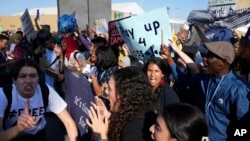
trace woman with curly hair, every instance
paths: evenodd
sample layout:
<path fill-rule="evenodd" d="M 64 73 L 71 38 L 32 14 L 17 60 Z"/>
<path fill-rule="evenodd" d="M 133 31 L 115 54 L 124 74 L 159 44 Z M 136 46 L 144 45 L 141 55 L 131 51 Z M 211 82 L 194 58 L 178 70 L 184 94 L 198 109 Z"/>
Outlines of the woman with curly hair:
<path fill-rule="evenodd" d="M 116 70 L 111 77 L 108 83 L 108 89 L 105 90 L 107 94 L 110 102 L 110 108 L 111 114 L 110 119 L 107 115 L 107 110 L 95 105 L 90 108 L 89 114 L 91 122 L 88 119 L 86 122 L 99 137 L 100 140 L 108 139 L 111 141 L 147 141 L 152 140 L 150 137 L 149 127 L 154 123 L 156 117 L 152 109 L 153 106 L 152 91 L 146 76 L 139 68 L 135 67 L 127 67 L 125 68 Z M 101 100 L 97 100 L 97 103 L 101 102 Z M 101 106 L 102 107 L 106 106 Z"/>
<path fill-rule="evenodd" d="M 148 80 L 153 91 L 153 95 L 155 102 L 155 110 L 160 113 L 163 107 L 173 103 L 177 103 L 179 102 L 179 98 L 175 91 L 171 88 L 169 83 L 170 69 L 168 68 L 166 63 L 161 58 L 157 57 L 149 59 L 145 65 L 145 71 L 147 75 Z"/>

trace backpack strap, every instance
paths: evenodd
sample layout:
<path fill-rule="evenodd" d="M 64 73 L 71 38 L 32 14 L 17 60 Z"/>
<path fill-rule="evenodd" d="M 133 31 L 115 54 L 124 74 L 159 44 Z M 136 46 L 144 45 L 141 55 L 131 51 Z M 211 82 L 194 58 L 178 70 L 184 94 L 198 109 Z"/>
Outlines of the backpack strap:
<path fill-rule="evenodd" d="M 8 103 L 4 113 L 3 124 L 3 129 L 6 129 L 5 121 L 7 120 L 9 112 L 10 112 L 10 110 L 12 102 L 12 84 L 4 86 L 3 87 L 3 91 L 7 99 Z M 45 109 L 48 105 L 49 94 L 49 90 L 48 86 L 44 83 L 39 82 L 39 84 L 41 88 L 42 96 Z"/>
<path fill-rule="evenodd" d="M 39 86 L 40 84 L 42 94 L 44 106 L 46 108 L 48 105 L 49 93 L 49 89 L 47 85 L 45 83 L 39 82 Z"/>
<path fill-rule="evenodd" d="M 58 56 L 52 61 L 53 62 L 46 67 L 47 68 L 48 68 L 54 64 L 60 57 Z"/>
<path fill-rule="evenodd" d="M 3 86 L 3 91 L 7 99 L 8 103 L 4 113 L 3 124 L 3 129 L 6 129 L 5 121 L 7 120 L 8 114 L 10 110 L 12 101 L 12 84 L 8 84 L 10 85 Z"/>

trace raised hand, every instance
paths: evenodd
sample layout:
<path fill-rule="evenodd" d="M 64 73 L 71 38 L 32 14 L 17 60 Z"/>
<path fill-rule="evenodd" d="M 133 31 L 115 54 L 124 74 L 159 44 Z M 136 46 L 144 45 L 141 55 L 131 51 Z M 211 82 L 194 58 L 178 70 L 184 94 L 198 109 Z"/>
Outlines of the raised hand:
<path fill-rule="evenodd" d="M 180 50 L 177 45 L 176 42 L 172 41 L 173 40 L 169 40 L 170 42 L 170 47 L 176 52 L 178 50 Z"/>
<path fill-rule="evenodd" d="M 104 116 L 103 115 L 101 112 L 102 111 L 99 106 L 95 105 L 97 104 L 92 104 L 92 106 L 90 106 L 90 110 L 88 112 L 90 120 L 88 119 L 86 119 L 86 121 L 87 125 L 92 129 L 92 131 L 96 134 L 94 135 L 100 139 L 107 139 L 108 130 L 109 126 L 109 120 Z"/>
<path fill-rule="evenodd" d="M 97 96 L 95 96 L 96 106 L 98 106 L 100 110 L 100 113 L 104 115 L 102 116 L 105 116 L 108 120 L 110 118 L 111 114 L 107 109 L 105 105 L 101 99 Z"/>
<path fill-rule="evenodd" d="M 162 44 L 160 50 L 160 55 L 165 59 L 169 59 L 167 58 L 171 57 L 168 47 L 164 44 Z"/>
<path fill-rule="evenodd" d="M 128 48 L 126 44 L 125 43 L 122 45 L 122 49 L 125 55 L 126 56 L 130 55 L 129 54 Z"/>
<path fill-rule="evenodd" d="M 29 128 L 30 128 L 34 127 L 36 123 L 35 121 L 35 117 L 34 117 L 29 114 L 30 100 L 27 100 L 25 104 L 24 112 L 18 117 L 17 122 L 17 127 L 19 131 L 20 132 L 21 132 Z"/>

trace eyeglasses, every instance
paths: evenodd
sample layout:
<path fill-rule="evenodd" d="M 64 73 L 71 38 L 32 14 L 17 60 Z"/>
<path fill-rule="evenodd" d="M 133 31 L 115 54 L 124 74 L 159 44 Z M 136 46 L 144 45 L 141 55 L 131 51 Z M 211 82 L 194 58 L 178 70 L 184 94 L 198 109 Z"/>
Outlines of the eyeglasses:
<path fill-rule="evenodd" d="M 224 59 L 213 53 L 209 51 L 202 57 L 210 58 L 214 57 L 220 59 L 224 60 Z"/>

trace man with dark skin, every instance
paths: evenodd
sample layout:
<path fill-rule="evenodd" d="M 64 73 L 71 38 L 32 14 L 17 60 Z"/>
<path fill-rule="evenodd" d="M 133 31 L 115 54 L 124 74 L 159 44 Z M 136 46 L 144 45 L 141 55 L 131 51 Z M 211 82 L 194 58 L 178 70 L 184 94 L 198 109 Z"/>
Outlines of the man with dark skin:
<path fill-rule="evenodd" d="M 175 62 L 171 57 L 166 45 L 162 45 L 161 52 L 161 56 L 167 61 L 171 68 L 172 73 L 176 81 L 181 86 L 192 90 L 195 92 L 196 106 L 204 113 L 208 123 L 209 127 L 209 136 L 210 140 L 214 141 L 218 141 L 235 140 L 234 134 L 236 129 L 245 128 L 249 127 L 249 106 L 250 88 L 248 84 L 240 77 L 235 74 L 233 70 L 231 70 L 231 65 L 234 61 L 235 55 L 234 47 L 229 42 L 223 41 L 204 43 L 204 45 L 207 49 L 207 53 L 203 58 L 203 64 L 202 71 L 195 74 L 188 78 L 177 68 Z M 190 62 L 186 54 L 181 51 L 173 41 L 171 44 L 172 49 L 185 61 Z"/>

